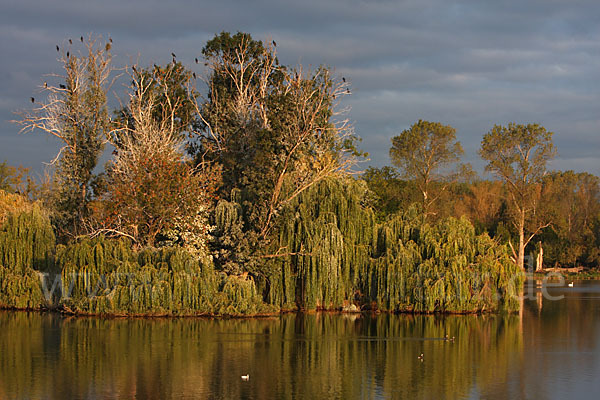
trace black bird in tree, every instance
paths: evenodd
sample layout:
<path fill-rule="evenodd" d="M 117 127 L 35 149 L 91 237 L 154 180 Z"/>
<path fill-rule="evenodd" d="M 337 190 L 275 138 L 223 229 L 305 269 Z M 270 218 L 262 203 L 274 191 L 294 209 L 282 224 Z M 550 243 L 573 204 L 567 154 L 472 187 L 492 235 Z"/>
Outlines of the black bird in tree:
<path fill-rule="evenodd" d="M 35 103 L 35 98 L 34 97 L 30 97 L 31 103 Z"/>
<path fill-rule="evenodd" d="M 131 67 L 134 72 L 137 73 L 137 70 L 135 66 L 133 66 Z"/>
<path fill-rule="evenodd" d="M 345 84 L 346 80 L 345 77 L 342 77 L 342 80 Z"/>
<path fill-rule="evenodd" d="M 83 44 L 84 39 L 83 36 L 80 36 L 80 40 Z"/>
<path fill-rule="evenodd" d="M 58 53 L 60 50 L 60 49 L 58 45 L 56 45 L 56 49 Z"/>
<path fill-rule="evenodd" d="M 113 41 L 111 37 L 109 37 L 109 42 L 112 43 Z"/>
<path fill-rule="evenodd" d="M 194 71 L 193 74 L 192 73 L 194 79 L 196 79 L 196 74 Z"/>
<path fill-rule="evenodd" d="M 347 89 L 347 93 L 350 94 L 350 89 Z"/>
<path fill-rule="evenodd" d="M 199 61 L 198 58 L 195 58 L 195 62 L 197 65 Z"/>
<path fill-rule="evenodd" d="M 71 39 L 67 40 L 70 42 L 68 43 L 72 45 L 72 40 Z"/>
<path fill-rule="evenodd" d="M 60 89 L 66 89 L 66 86 L 62 84 L 59 85 Z"/>
<path fill-rule="evenodd" d="M 171 54 L 173 58 L 177 58 L 176 57 L 175 53 L 172 52 Z"/>
<path fill-rule="evenodd" d="M 272 42 L 272 43 L 275 48 L 277 45 L 274 39 Z"/>
<path fill-rule="evenodd" d="M 68 59 L 70 55 L 69 51 L 67 51 L 66 56 Z"/>

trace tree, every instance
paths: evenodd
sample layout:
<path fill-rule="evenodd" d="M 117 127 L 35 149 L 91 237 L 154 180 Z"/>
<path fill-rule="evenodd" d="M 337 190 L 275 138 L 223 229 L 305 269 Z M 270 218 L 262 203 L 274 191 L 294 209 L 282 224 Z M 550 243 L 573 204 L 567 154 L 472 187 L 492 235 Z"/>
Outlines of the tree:
<path fill-rule="evenodd" d="M 210 68 L 208 100 L 197 109 L 203 120 L 204 130 L 195 151 L 197 161 L 212 160 L 222 165 L 223 175 L 222 198 L 229 198 L 233 191 L 238 191 L 245 234 L 253 244 L 247 248 L 259 249 L 269 239 L 282 209 L 301 193 L 329 176 L 346 173 L 355 162 L 354 138 L 346 121 L 335 121 L 335 106 L 349 91 L 345 82 L 334 82 L 329 69 L 322 67 L 312 71 L 305 71 L 302 67 L 292 68 L 279 66 L 274 47 L 255 40 L 248 34 L 239 32 L 233 36 L 224 32 L 208 42 L 203 50 L 206 63 Z"/>
<path fill-rule="evenodd" d="M 142 245 L 157 245 L 161 240 L 173 244 L 177 243 L 193 251 L 204 251 L 208 232 L 208 216 L 218 178 L 218 172 L 207 165 L 192 166 L 185 158 L 181 115 L 186 115 L 185 107 L 189 106 L 190 100 L 184 91 L 177 96 L 169 96 L 174 90 L 170 85 L 175 84 L 171 79 L 157 78 L 154 74 L 138 73 L 139 69 L 134 66 L 132 70 L 132 86 L 129 104 L 124 111 L 129 117 L 112 137 L 118 150 L 107 168 L 107 189 L 97 225 L 93 230 L 95 234 L 104 233 L 127 236 Z"/>
<path fill-rule="evenodd" d="M 466 215 L 479 232 L 487 232 L 491 235 L 494 235 L 497 226 L 502 220 L 505 207 L 504 199 L 504 184 L 500 181 L 484 181 L 472 182 L 468 187 L 468 191 L 463 195 L 459 197 L 454 206 L 454 212 L 457 217 Z"/>
<path fill-rule="evenodd" d="M 400 169 L 404 178 L 414 180 L 422 194 L 422 206 L 425 219 L 431 212 L 432 207 L 439 197 L 447 188 L 449 183 L 456 181 L 462 175 L 468 174 L 470 167 L 459 163 L 460 158 L 464 153 L 460 142 L 456 141 L 455 129 L 450 126 L 444 125 L 438 122 L 431 122 L 420 120 L 399 135 L 392 138 L 392 146 L 390 150 L 390 157 L 394 165 Z"/>
<path fill-rule="evenodd" d="M 597 176 L 586 173 L 575 173 L 571 171 L 556 171 L 545 176 L 543 180 L 544 196 L 547 211 L 552 218 L 552 225 L 543 231 L 541 237 L 545 245 L 547 258 L 559 265 L 566 265 L 570 264 L 574 266 L 578 263 L 592 263 L 598 261 L 598 254 L 594 244 L 595 238 L 593 227 L 594 221 L 600 212 L 600 182 Z"/>
<path fill-rule="evenodd" d="M 179 62 L 173 62 L 163 66 L 154 64 L 152 68 L 141 68 L 135 65 L 131 67 L 132 80 L 144 80 L 145 93 L 140 100 L 153 102 L 152 118 L 158 123 L 166 116 L 172 116 L 172 130 L 184 140 L 185 136 L 192 136 L 193 132 L 198 129 L 200 122 L 196 112 L 196 100 L 199 94 L 195 89 L 193 83 L 193 78 L 195 74 L 188 70 Z M 111 143 L 115 145 L 118 152 L 121 140 L 119 136 L 135 130 L 135 119 L 131 114 L 130 105 L 125 105 L 116 111 L 116 121 L 121 128 L 125 127 L 128 129 L 118 129 L 113 132 Z M 134 81 L 133 86 L 137 85 Z"/>
<path fill-rule="evenodd" d="M 8 165 L 5 161 L 0 163 L 0 189 L 10 193 L 18 192 L 22 194 L 27 194 L 28 190 L 27 188 L 31 185 L 28 175 L 29 169 L 22 166 L 16 167 Z M 24 180 L 28 181 L 25 184 Z"/>
<path fill-rule="evenodd" d="M 523 125 L 511 123 L 507 127 L 496 125 L 483 137 L 479 153 L 481 157 L 488 162 L 485 169 L 497 176 L 505 182 L 508 195 L 508 202 L 511 207 L 512 221 L 518 233 L 519 239 L 518 253 L 513 249 L 513 255 L 518 266 L 524 270 L 524 263 L 525 247 L 541 230 L 550 224 L 548 220 L 538 212 L 541 200 L 541 181 L 545 174 L 547 163 L 555 156 L 555 150 L 552 140 L 553 133 L 538 124 L 531 124 Z"/>
<path fill-rule="evenodd" d="M 406 209 L 413 203 L 419 201 L 421 194 L 413 181 L 409 181 L 401 179 L 397 171 L 392 167 L 386 166 L 381 168 L 370 167 L 366 169 L 362 177 L 375 197 L 372 202 L 374 207 L 377 211 L 378 218 L 382 220 L 387 220 L 390 215 Z"/>
<path fill-rule="evenodd" d="M 33 111 L 22 113 L 22 119 L 16 122 L 22 125 L 21 132 L 40 130 L 60 140 L 63 146 L 56 157 L 52 162 L 55 167 L 54 183 L 55 191 L 51 201 L 54 214 L 54 222 L 62 236 L 75 236 L 82 233 L 84 223 L 89 214 L 89 203 L 92 197 L 90 184 L 94 176 L 94 169 L 103 151 L 107 136 L 111 129 L 107 108 L 107 91 L 110 85 L 111 63 L 110 44 L 102 45 L 98 39 L 89 38 L 85 43 L 85 51 L 81 54 L 63 50 L 59 57 L 65 72 L 64 76 L 57 77 L 65 82 L 56 86 L 45 81 L 41 89 L 49 94 L 46 100 L 37 104 Z"/>

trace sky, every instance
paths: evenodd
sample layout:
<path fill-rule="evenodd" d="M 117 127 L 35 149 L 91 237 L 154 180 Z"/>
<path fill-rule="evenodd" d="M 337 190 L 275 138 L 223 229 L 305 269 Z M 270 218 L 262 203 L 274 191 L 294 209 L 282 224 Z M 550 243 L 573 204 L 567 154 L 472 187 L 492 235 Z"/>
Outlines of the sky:
<path fill-rule="evenodd" d="M 474 0 L 470 1 L 426 0 L 387 1 L 323 0 L 194 1 L 188 0 L 51 0 L 0 0 L 0 162 L 28 167 L 38 174 L 54 158 L 60 147 L 57 141 L 41 132 L 19 134 L 19 127 L 10 121 L 18 118 L 13 112 L 31 109 L 30 97 L 42 96 L 40 88 L 48 74 L 60 74 L 55 45 L 65 48 L 73 37 L 73 51 L 79 51 L 77 38 L 91 34 L 113 39 L 114 62 L 119 66 L 136 62 L 143 66 L 169 63 L 172 51 L 183 64 L 201 73 L 194 61 L 207 41 L 222 31 L 250 33 L 255 39 L 276 41 L 279 61 L 284 65 L 330 66 L 338 78 L 345 77 L 350 84 L 353 95 L 346 97 L 344 106 L 351 107 L 347 117 L 354 123 L 356 134 L 362 138 L 361 149 L 371 154 L 362 167 L 389 165 L 390 139 L 421 119 L 453 126 L 465 151 L 464 159 L 482 174 L 485 163 L 477 154 L 483 136 L 495 125 L 538 123 L 553 133 L 558 154 L 549 167 L 553 169 L 600 174 L 600 3 L 596 0 Z"/>

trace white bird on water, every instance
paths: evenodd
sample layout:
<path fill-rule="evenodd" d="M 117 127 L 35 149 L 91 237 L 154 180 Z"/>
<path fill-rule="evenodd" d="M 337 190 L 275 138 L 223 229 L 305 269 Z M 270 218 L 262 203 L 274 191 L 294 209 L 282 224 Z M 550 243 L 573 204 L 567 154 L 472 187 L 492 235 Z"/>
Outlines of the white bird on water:
<path fill-rule="evenodd" d="M 569 288 L 570 287 L 573 287 L 574 286 L 573 282 L 572 282 L 568 283 Z"/>
<path fill-rule="evenodd" d="M 249 380 L 249 374 L 245 375 L 242 375 L 241 378 L 242 380 L 247 381 Z"/>

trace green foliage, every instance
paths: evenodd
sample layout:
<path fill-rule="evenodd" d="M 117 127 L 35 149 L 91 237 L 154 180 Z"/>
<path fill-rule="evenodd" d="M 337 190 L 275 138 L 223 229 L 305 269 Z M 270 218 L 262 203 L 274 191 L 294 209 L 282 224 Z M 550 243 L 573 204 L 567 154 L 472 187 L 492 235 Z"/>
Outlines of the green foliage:
<path fill-rule="evenodd" d="M 211 234 L 210 248 L 214 258 L 216 267 L 228 274 L 238 275 L 253 268 L 255 261 L 252 257 L 252 247 L 249 235 L 244 232 L 244 222 L 242 218 L 242 207 L 236 200 L 236 195 L 237 191 L 233 191 L 232 201 L 220 200 L 217 204 L 214 213 L 213 222 L 214 228 Z"/>
<path fill-rule="evenodd" d="M 214 314 L 237 316 L 235 315 L 253 315 L 279 312 L 279 307 L 264 303 L 262 296 L 257 290 L 253 280 L 248 275 L 241 275 L 239 276 L 222 274 L 219 290 L 211 300 L 211 306 Z"/>
<path fill-rule="evenodd" d="M 272 312 L 277 310 L 263 302 L 252 280 L 233 276 L 220 275 L 214 271 L 211 260 L 205 256 L 199 260 L 184 249 L 176 247 L 157 249 L 147 248 L 138 252 L 132 250 L 131 242 L 125 239 L 111 240 L 102 237 L 92 240 L 86 239 L 74 244 L 59 247 L 56 258 L 57 265 L 61 271 L 62 294 L 61 305 L 67 310 L 77 313 L 123 315 L 204 315 L 213 314 L 240 315 Z"/>
<path fill-rule="evenodd" d="M 328 68 L 320 67 L 313 71 L 279 66 L 275 47 L 255 40 L 248 34 L 239 32 L 233 35 L 223 32 L 207 43 L 203 50 L 206 63 L 210 68 L 208 100 L 201 107 L 206 129 L 195 150 L 198 161 L 211 160 L 222 166 L 223 184 L 220 191 L 221 197 L 227 198 L 235 191 L 241 220 L 237 225 L 244 232 L 243 247 L 249 249 L 250 255 L 257 254 L 270 243 L 283 208 L 303 191 L 326 177 L 347 171 L 357 153 L 354 147 L 354 136 L 333 120 L 335 101 L 348 92 L 343 85 L 334 81 Z M 235 242 L 234 238 L 226 238 L 228 233 L 217 228 L 218 239 L 212 244 L 224 243 L 224 249 L 215 248 L 221 259 L 219 263 L 231 269 L 234 263 L 240 264 L 237 256 L 224 259 L 226 253 L 232 254 L 231 247 L 225 242 Z M 255 272 L 261 260 L 255 260 L 243 266 L 244 271 Z"/>
<path fill-rule="evenodd" d="M 132 250 L 131 242 L 125 239 L 110 240 L 102 238 L 92 240 L 86 239 L 74 244 L 59 247 L 56 258 L 57 266 L 61 269 L 62 297 L 61 302 L 64 307 L 75 312 L 98 314 L 112 314 L 183 315 L 211 313 L 208 301 L 214 293 L 216 288 L 214 276 L 209 260 L 198 260 L 181 248 L 167 248 L 159 250 L 146 249 L 137 253 Z"/>
<path fill-rule="evenodd" d="M 47 215 L 36 202 L 28 210 L 17 213 L 11 213 L 0 228 L 0 308 L 8 307 L 13 308 L 38 308 L 48 305 L 44 298 L 40 284 L 40 272 L 50 272 L 53 268 L 53 256 L 55 237 Z"/>
<path fill-rule="evenodd" d="M 446 219 L 433 226 L 422 224 L 421 211 L 413 207 L 383 223 L 377 224 L 372 210 L 361 205 L 367 194 L 366 186 L 359 181 L 330 179 L 307 191 L 284 214 L 277 245 L 271 251 L 279 251 L 280 256 L 270 260 L 272 272 L 264 286 L 269 289 L 268 301 L 283 308 L 293 308 L 294 304 L 301 308 L 312 309 L 337 309 L 352 302 L 385 310 L 407 312 L 470 312 L 502 309 L 515 310 L 519 308 L 511 290 L 519 288 L 523 278 L 510 260 L 507 247 L 498 245 L 486 235 L 476 235 L 473 226 L 465 219 Z"/>
<path fill-rule="evenodd" d="M 361 203 L 368 193 L 365 183 L 348 178 L 343 180 L 328 179 L 312 187 L 296 199 L 284 213 L 279 231 L 278 241 L 274 243 L 271 252 L 281 256 L 273 257 L 269 262 L 272 273 L 268 276 L 269 286 L 269 301 L 284 308 L 292 308 L 296 303 L 299 308 L 314 309 L 335 309 L 354 299 L 355 291 L 360 289 L 361 283 L 360 277 L 364 275 L 368 266 L 375 224 L 375 217 L 371 209 L 363 207 Z"/>
<path fill-rule="evenodd" d="M 385 219 L 389 216 L 409 207 L 413 203 L 417 202 L 421 199 L 422 193 L 420 193 L 416 184 L 414 181 L 401 179 L 399 173 L 392 167 L 387 166 L 380 168 L 368 167 L 361 178 L 366 182 L 369 188 L 373 193 L 374 197 L 372 204 L 380 221 Z"/>
<path fill-rule="evenodd" d="M 457 164 L 464 152 L 460 143 L 456 140 L 455 129 L 437 122 L 431 122 L 420 120 L 399 135 L 392 138 L 392 146 L 389 153 L 393 164 L 399 168 L 404 179 L 413 179 L 422 194 L 422 206 L 425 218 L 429 213 L 431 206 L 435 203 L 439 196 L 445 189 L 444 185 L 436 187 L 436 183 L 452 181 L 469 174 L 470 166 Z"/>
<path fill-rule="evenodd" d="M 379 247 L 380 256 L 375 262 L 376 268 L 374 272 L 371 297 L 381 309 L 404 311 L 429 312 L 442 311 L 446 312 L 495 311 L 502 309 L 517 310 L 516 291 L 522 283 L 523 278 L 510 258 L 506 246 L 499 246 L 485 234 L 477 236 L 472 225 L 465 219 L 449 218 L 433 226 L 419 224 L 415 211 L 409 211 L 408 216 L 399 216 L 380 228 L 378 242 L 385 245 Z"/>
<path fill-rule="evenodd" d="M 546 265 L 565 266 L 572 266 L 585 265 L 590 266 L 597 265 L 600 261 L 600 251 L 597 243 L 598 237 L 594 229 L 600 219 L 600 186 L 598 177 L 585 173 L 575 173 L 571 171 L 549 173 L 543 179 L 543 201 L 544 211 L 551 216 L 552 224 L 542 232 L 539 237 L 544 249 L 544 260 Z"/>
<path fill-rule="evenodd" d="M 32 190 L 32 182 L 28 175 L 29 169 L 21 166 L 18 167 L 10 166 L 5 161 L 0 163 L 0 190 L 10 193 L 20 192 L 24 194 Z"/>
<path fill-rule="evenodd" d="M 58 115 L 51 115 L 50 118 L 56 118 L 60 138 L 64 143 L 65 147 L 59 155 L 55 175 L 55 190 L 52 198 L 53 218 L 61 236 L 80 234 L 83 230 L 82 224 L 89 214 L 88 205 L 92 198 L 91 184 L 94 177 L 94 170 L 103 151 L 105 140 L 111 128 L 108 115 L 107 96 L 108 75 L 110 70 L 111 54 L 101 45 L 95 46 L 93 42 L 88 45 L 87 54 L 80 55 L 72 54 L 63 59 L 65 72 L 65 90 L 57 92 L 60 110 Z"/>
<path fill-rule="evenodd" d="M 483 159 L 487 161 L 486 171 L 491 172 L 522 190 L 532 183 L 540 180 L 546 172 L 546 165 L 554 156 L 556 151 L 552 142 L 553 133 L 548 131 L 543 127 L 537 124 L 531 124 L 523 125 L 511 123 L 507 127 L 496 125 L 484 136 L 481 145 L 480 154 Z"/>
<path fill-rule="evenodd" d="M 28 266 L 24 271 L 18 272 L 0 265 L 0 309 L 5 308 L 28 309 L 38 309 L 43 306 L 47 305 L 41 289 L 39 273 Z"/>
<path fill-rule="evenodd" d="M 29 267 L 41 271 L 48 271 L 52 269 L 55 238 L 47 213 L 37 204 L 33 204 L 30 210 L 19 213 L 10 214 L 0 229 L 0 264 L 10 269 L 16 273 L 24 273 Z"/>
<path fill-rule="evenodd" d="M 542 204 L 540 183 L 546 172 L 546 165 L 554 156 L 556 152 L 552 140 L 553 133 L 538 124 L 531 124 L 523 125 L 510 123 L 507 127 L 496 125 L 483 137 L 480 152 L 481 157 L 488 162 L 485 170 L 493 173 L 503 181 L 507 190 L 512 221 L 518 233 L 519 239 L 518 254 L 516 254 L 516 261 L 520 268 L 524 269 L 524 258 L 525 248 L 529 242 L 543 227 L 548 226 L 550 217 L 539 208 Z"/>

